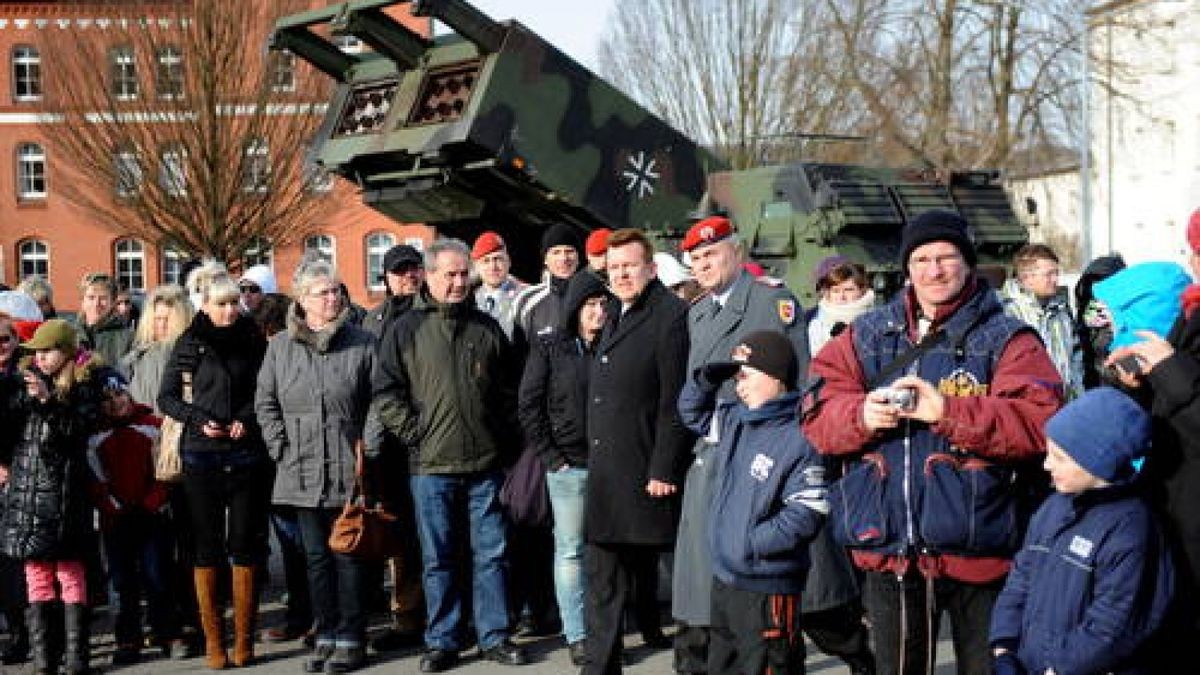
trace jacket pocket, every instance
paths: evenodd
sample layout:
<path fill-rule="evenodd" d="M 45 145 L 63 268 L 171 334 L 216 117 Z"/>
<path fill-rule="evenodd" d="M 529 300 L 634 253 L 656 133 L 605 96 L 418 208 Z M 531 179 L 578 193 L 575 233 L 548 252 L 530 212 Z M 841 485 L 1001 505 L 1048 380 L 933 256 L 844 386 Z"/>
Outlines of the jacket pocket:
<path fill-rule="evenodd" d="M 828 521 L 835 541 L 847 547 L 864 548 L 879 546 L 895 539 L 894 527 L 889 514 L 886 501 L 888 468 L 882 455 L 878 453 L 867 453 L 861 460 L 848 469 L 842 478 L 829 487 L 829 498 L 831 509 Z"/>
<path fill-rule="evenodd" d="M 925 487 L 919 522 L 920 532 L 924 543 L 937 550 L 978 554 L 1010 553 L 1018 548 L 1020 531 L 1017 525 L 1017 494 L 1014 470 L 996 465 L 976 457 L 937 453 L 928 457 L 924 466 Z"/>

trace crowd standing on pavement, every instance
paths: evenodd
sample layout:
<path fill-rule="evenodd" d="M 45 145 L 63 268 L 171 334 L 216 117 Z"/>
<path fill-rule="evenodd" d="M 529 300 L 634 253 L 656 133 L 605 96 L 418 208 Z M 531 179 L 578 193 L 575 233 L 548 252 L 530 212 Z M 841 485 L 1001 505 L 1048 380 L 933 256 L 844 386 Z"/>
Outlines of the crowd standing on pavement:
<path fill-rule="evenodd" d="M 317 258 L 301 261 L 284 296 L 269 264 L 234 273 L 214 260 L 194 263 L 183 286 L 161 285 L 140 301 L 104 273 L 80 281 L 78 316 L 58 319 L 51 285 L 35 276 L 0 294 L 0 613 L 8 634 L 0 663 L 32 662 L 37 675 L 92 673 L 93 607 L 108 604 L 115 667 L 154 657 L 201 658 L 208 669 L 255 666 L 255 641 L 302 641 L 311 649 L 296 669 L 311 673 L 350 673 L 391 651 L 420 648 L 421 672 L 449 671 L 472 649 L 497 665 L 520 666 L 531 659 L 520 638 L 561 634 L 570 661 L 588 675 L 621 673 L 627 631 L 653 649 L 673 649 L 673 671 L 693 675 L 804 673 L 805 639 L 859 675 L 929 673 L 943 617 L 948 619 L 957 671 L 963 675 L 1173 673 L 1200 633 L 1200 283 L 1200 210 L 1189 222 L 1190 271 L 1168 262 L 1127 266 L 1117 253 L 1089 262 L 1069 298 L 1059 285 L 1060 255 L 1042 243 L 1015 252 L 1010 279 L 994 288 L 979 267 L 968 224 L 956 213 L 933 209 L 905 226 L 897 261 L 906 283 L 888 298 L 861 262 L 837 255 L 819 262 L 812 281 L 819 301 L 811 308 L 748 256 L 733 222 L 716 215 L 691 224 L 675 256 L 633 229 L 585 232 L 567 223 L 549 224 L 540 237 L 541 278 L 528 285 L 513 274 L 510 242 L 496 232 L 392 248 L 383 256 L 384 299 L 369 310 L 353 305 L 334 266 Z M 344 505 L 378 505 L 393 516 L 396 547 L 387 560 L 351 555 L 330 543 Z M 279 625 L 258 625 L 273 530 L 288 599 Z M 180 477 L 161 473 L 166 420 L 179 424 Z M 663 634 L 658 578 L 669 569 L 671 635 Z M 381 609 L 386 625 L 369 636 L 372 614 Z"/>

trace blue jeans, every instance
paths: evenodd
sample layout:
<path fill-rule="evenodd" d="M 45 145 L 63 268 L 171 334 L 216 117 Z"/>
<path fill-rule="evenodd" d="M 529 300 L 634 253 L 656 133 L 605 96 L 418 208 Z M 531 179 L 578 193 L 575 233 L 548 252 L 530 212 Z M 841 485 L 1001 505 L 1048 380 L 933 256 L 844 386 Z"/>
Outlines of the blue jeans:
<path fill-rule="evenodd" d="M 587 470 L 578 468 L 565 468 L 559 471 L 546 473 L 547 487 L 553 512 L 555 552 L 554 557 L 554 579 L 557 601 L 563 624 L 564 637 L 570 645 L 586 638 L 584 619 L 584 588 L 582 570 L 583 542 L 583 514 L 587 476 Z"/>
<path fill-rule="evenodd" d="M 344 647 L 360 647 L 365 645 L 366 619 L 364 590 L 365 562 L 331 551 L 327 543 L 333 522 L 340 513 L 340 509 L 296 508 L 296 515 L 307 565 L 307 572 L 315 623 L 317 644 Z"/>
<path fill-rule="evenodd" d="M 463 522 L 469 523 L 470 546 L 473 557 L 473 575 L 471 581 L 474 621 L 479 646 L 485 650 L 497 645 L 509 637 L 506 585 L 506 524 L 499 501 L 502 474 L 494 471 L 468 474 L 411 476 L 410 483 L 416 509 L 423 564 L 423 584 L 427 609 L 426 647 L 456 652 L 462 649 L 462 603 L 459 593 L 464 586 L 455 578 L 461 567 L 457 558 L 465 534 L 458 531 Z"/>
<path fill-rule="evenodd" d="M 141 602 L 143 591 L 147 600 L 148 622 L 156 638 L 160 640 L 174 639 L 178 630 L 170 600 L 169 576 L 171 524 L 165 517 L 141 513 L 119 515 L 102 535 L 108 559 L 111 584 L 116 596 L 117 611 L 114 630 L 117 646 L 142 645 Z"/>

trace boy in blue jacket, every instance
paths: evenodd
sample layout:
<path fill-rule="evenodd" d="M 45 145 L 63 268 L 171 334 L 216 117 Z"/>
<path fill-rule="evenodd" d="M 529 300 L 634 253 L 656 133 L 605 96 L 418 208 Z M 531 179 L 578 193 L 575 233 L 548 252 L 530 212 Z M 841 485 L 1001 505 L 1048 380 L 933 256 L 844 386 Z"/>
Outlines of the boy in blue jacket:
<path fill-rule="evenodd" d="M 1056 490 L 1034 516 L 1025 541 L 993 611 L 990 639 L 998 675 L 1075 675 L 1144 673 L 1140 650 L 1161 623 L 1172 597 L 1174 578 L 1172 565 L 1160 528 L 1139 489 L 1132 461 L 1142 456 L 1151 440 L 1151 422 L 1147 413 L 1128 396 L 1111 387 L 1092 389 L 1060 411 L 1046 423 L 1047 457 L 1044 463 Z"/>
<path fill-rule="evenodd" d="M 798 367 L 791 342 L 778 331 L 755 331 L 744 337 L 734 351 L 730 362 L 711 363 L 697 370 L 682 391 L 678 406 L 684 423 L 698 434 L 718 433 L 719 442 L 710 536 L 714 572 L 708 673 L 793 675 L 804 673 L 804 646 L 799 624 L 799 601 L 809 566 L 808 543 L 818 533 L 827 512 L 825 469 L 821 459 L 801 435 L 798 416 L 799 392 L 788 390 Z M 722 381 L 735 376 L 738 401 L 717 401 L 717 393 Z"/>

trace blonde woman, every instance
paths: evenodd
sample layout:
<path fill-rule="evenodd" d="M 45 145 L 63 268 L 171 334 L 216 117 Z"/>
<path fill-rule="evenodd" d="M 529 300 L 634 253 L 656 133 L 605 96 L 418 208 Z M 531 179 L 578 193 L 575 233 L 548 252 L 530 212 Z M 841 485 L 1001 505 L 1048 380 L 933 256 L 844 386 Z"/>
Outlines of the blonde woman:
<path fill-rule="evenodd" d="M 167 360 L 176 340 L 191 323 L 194 312 L 184 288 L 178 285 L 169 284 L 157 287 L 145 300 L 145 309 L 138 323 L 131 351 L 122 359 L 121 368 L 130 381 L 130 393 L 135 401 L 153 407 L 158 415 L 157 397 Z"/>
<path fill-rule="evenodd" d="M 185 423 L 181 443 L 184 492 L 195 538 L 194 579 L 209 669 L 223 669 L 229 663 L 242 668 L 254 659 L 252 629 L 256 611 L 255 568 L 262 556 L 267 536 L 267 518 L 274 466 L 268 457 L 254 410 L 254 389 L 267 344 L 255 321 L 239 312 L 239 286 L 220 263 L 208 261 L 192 272 L 187 285 L 198 291 L 201 304 L 190 325 L 175 341 L 162 380 L 157 403 L 163 412 Z M 235 633 L 233 654 L 227 658 L 222 637 L 222 622 L 218 607 L 218 571 L 231 559 Z M 184 375 L 192 379 L 192 401 L 183 400 Z"/>

